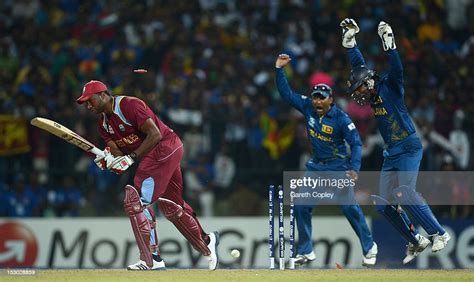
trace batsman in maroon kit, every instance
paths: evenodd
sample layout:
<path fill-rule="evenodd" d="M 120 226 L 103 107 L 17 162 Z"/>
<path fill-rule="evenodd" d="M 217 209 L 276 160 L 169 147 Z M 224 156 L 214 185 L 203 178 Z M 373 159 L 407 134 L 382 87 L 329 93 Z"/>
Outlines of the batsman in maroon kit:
<path fill-rule="evenodd" d="M 124 208 L 130 219 L 132 228 L 140 253 L 140 259 L 137 263 L 128 266 L 127 270 L 152 270 L 165 268 L 165 263 L 160 257 L 156 228 L 156 219 L 151 205 L 157 202 L 160 210 L 167 219 L 173 223 L 194 248 L 209 260 L 209 269 L 215 270 L 218 264 L 217 247 L 219 240 L 219 232 L 213 232 L 208 234 L 204 232 L 192 208 L 183 199 L 183 182 L 180 164 L 183 154 L 183 144 L 175 132 L 163 123 L 143 101 L 135 97 L 123 96 L 112 96 L 103 82 L 92 80 L 84 86 L 82 95 L 76 100 L 78 104 L 86 103 L 88 110 L 101 115 L 98 123 L 100 134 L 107 145 L 103 155 L 98 155 L 94 161 L 102 170 L 107 169 L 118 174 L 122 173 L 136 162 L 138 166 L 134 178 L 134 186 L 126 185 L 125 189 Z"/>

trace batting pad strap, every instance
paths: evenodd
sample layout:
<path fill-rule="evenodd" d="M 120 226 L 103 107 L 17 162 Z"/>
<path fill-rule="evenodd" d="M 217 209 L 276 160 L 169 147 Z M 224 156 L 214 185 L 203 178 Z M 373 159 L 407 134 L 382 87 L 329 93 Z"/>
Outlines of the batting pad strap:
<path fill-rule="evenodd" d="M 403 207 L 425 230 L 429 235 L 442 234 L 444 233 L 444 230 L 439 223 L 433 214 L 430 207 L 428 206 L 426 202 L 418 192 L 406 185 L 403 185 L 393 190 L 393 194 L 395 198 Z"/>
<path fill-rule="evenodd" d="M 188 241 L 193 247 L 196 250 L 205 256 L 209 256 L 211 253 L 207 245 L 202 236 L 201 229 L 196 219 L 179 205 L 172 201 L 168 199 L 164 198 L 158 198 L 159 209 L 168 220 L 171 221 L 180 232 Z"/>
<path fill-rule="evenodd" d="M 132 229 L 139 249 L 140 255 L 140 259 L 144 261 L 149 267 L 153 267 L 153 260 L 150 245 L 151 226 L 149 221 L 143 212 L 144 207 L 142 206 L 138 192 L 133 186 L 127 185 L 125 187 L 124 209 L 128 213 Z"/>
<path fill-rule="evenodd" d="M 418 245 L 418 241 L 415 236 L 417 232 L 413 225 L 405 220 L 401 213 L 403 213 L 403 210 L 399 209 L 395 206 L 391 204 L 385 199 L 379 196 L 375 195 L 371 195 L 373 202 L 376 207 L 377 211 L 386 218 L 389 223 L 398 231 L 405 240 L 415 245 Z"/>

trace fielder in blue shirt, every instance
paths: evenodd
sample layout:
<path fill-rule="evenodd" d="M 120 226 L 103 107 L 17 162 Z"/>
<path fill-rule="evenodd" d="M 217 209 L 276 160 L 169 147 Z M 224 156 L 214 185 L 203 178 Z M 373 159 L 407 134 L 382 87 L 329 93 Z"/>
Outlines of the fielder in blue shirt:
<path fill-rule="evenodd" d="M 310 98 L 296 93 L 292 90 L 285 76 L 283 69 L 291 59 L 287 54 L 280 54 L 276 61 L 276 83 L 280 94 L 283 99 L 303 114 L 306 120 L 308 136 L 311 142 L 313 155 L 306 165 L 309 171 L 323 171 L 330 172 L 341 171 L 356 181 L 361 164 L 362 143 L 357 129 L 347 114 L 338 108 L 333 102 L 332 91 L 331 87 L 325 84 L 318 84 L 313 87 Z M 376 264 L 377 246 L 368 227 L 363 213 L 354 196 L 353 188 L 349 187 L 348 191 L 338 192 L 345 198 L 344 203 L 340 205 L 342 210 L 361 242 L 363 253 L 363 265 L 370 266 Z M 298 232 L 298 240 L 296 264 L 303 264 L 316 258 L 312 244 L 312 213 L 315 203 L 310 205 L 304 205 L 296 204 L 294 209 Z M 349 159 L 345 141 L 351 146 L 351 154 Z"/>
<path fill-rule="evenodd" d="M 408 212 L 413 220 L 421 225 L 433 240 L 432 252 L 437 252 L 444 248 L 450 239 L 450 235 L 440 225 L 427 204 L 416 190 L 416 182 L 423 151 L 421 143 L 416 134 L 415 129 L 404 102 L 403 68 L 399 54 L 396 47 L 392 29 L 387 23 L 381 21 L 378 26 L 378 34 L 382 41 L 382 46 L 389 59 L 390 68 L 387 73 L 379 76 L 372 70 L 366 67 L 364 59 L 356 43 L 355 36 L 359 31 L 357 24 L 353 19 L 347 18 L 341 22 L 342 32 L 342 45 L 346 48 L 352 69 L 348 82 L 349 92 L 352 98 L 361 106 L 369 102 L 378 124 L 379 130 L 385 142 L 384 159 L 379 185 L 380 196 L 373 196 L 377 209 L 395 228 L 408 243 L 407 253 L 403 261 L 404 265 L 411 261 L 431 243 L 428 239 L 420 235 L 408 217 L 404 210 Z"/>

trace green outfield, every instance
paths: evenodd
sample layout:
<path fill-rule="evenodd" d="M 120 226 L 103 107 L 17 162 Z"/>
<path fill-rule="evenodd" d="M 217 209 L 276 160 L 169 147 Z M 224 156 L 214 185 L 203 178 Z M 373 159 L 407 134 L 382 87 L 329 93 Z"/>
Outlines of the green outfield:
<path fill-rule="evenodd" d="M 287 282 L 312 281 L 326 281 L 330 280 L 337 281 L 418 281 L 474 281 L 474 270 L 390 270 L 380 269 L 348 270 L 344 269 L 340 270 L 336 269 L 328 270 L 298 270 L 292 271 L 288 270 L 284 271 L 274 270 L 219 270 L 212 272 L 205 270 L 196 270 L 176 269 L 164 271 L 142 272 L 134 272 L 123 270 L 110 270 L 106 269 L 88 270 L 37 270 L 35 275 L 31 276 L 19 276 L 7 275 L 4 270 L 0 276 L 0 281 L 120 281 L 205 281 L 209 282 L 218 281 L 222 281 L 226 282 L 237 281 L 283 281 Z"/>

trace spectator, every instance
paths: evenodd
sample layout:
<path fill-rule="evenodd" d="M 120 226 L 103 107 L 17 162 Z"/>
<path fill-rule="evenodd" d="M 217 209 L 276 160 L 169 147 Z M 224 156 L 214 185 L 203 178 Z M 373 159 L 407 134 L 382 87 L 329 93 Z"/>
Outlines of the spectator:
<path fill-rule="evenodd" d="M 214 212 L 214 183 L 212 182 L 214 178 L 214 168 L 212 164 L 209 160 L 209 155 L 205 153 L 201 152 L 196 160 L 189 162 L 188 169 L 184 173 L 184 179 L 188 197 L 198 202 L 201 210 L 201 216 L 208 217 L 213 216 Z"/>
<path fill-rule="evenodd" d="M 462 170 L 466 170 L 468 167 L 470 159 L 470 142 L 467 133 L 463 129 L 463 123 L 465 116 L 464 112 L 461 110 L 457 110 L 454 114 L 454 129 L 450 132 L 449 136 L 449 140 L 453 149 L 454 161 L 457 167 Z"/>
<path fill-rule="evenodd" d="M 217 198 L 221 199 L 226 197 L 231 191 L 231 185 L 235 175 L 236 171 L 236 167 L 235 163 L 228 153 L 228 148 L 226 144 L 223 144 L 220 151 L 216 154 L 213 165 L 215 171 L 213 183 L 215 186 L 215 190 Z"/>
<path fill-rule="evenodd" d="M 7 204 L 7 217 L 32 217 L 35 207 L 35 196 L 30 186 L 27 184 L 25 176 L 22 174 L 18 174 L 14 177 L 11 191 L 7 194 L 6 198 Z"/>
<path fill-rule="evenodd" d="M 79 216 L 80 212 L 80 208 L 84 205 L 84 199 L 82 193 L 76 185 L 76 181 L 72 176 L 66 175 L 61 180 L 61 184 L 57 186 L 54 198 L 52 204 L 54 211 L 57 216 L 64 217 L 75 217 Z"/>

